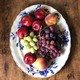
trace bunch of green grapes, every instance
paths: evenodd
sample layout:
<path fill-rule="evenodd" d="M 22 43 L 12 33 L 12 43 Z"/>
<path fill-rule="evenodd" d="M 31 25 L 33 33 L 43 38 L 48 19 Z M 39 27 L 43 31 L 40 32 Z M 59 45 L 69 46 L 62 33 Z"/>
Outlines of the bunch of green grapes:
<path fill-rule="evenodd" d="M 25 38 L 21 39 L 21 43 L 24 47 L 26 50 L 28 54 L 28 52 L 35 53 L 36 52 L 38 48 L 37 49 L 36 43 L 38 40 L 34 34 L 34 32 L 32 32 L 28 35 L 30 36 L 24 37 Z"/>

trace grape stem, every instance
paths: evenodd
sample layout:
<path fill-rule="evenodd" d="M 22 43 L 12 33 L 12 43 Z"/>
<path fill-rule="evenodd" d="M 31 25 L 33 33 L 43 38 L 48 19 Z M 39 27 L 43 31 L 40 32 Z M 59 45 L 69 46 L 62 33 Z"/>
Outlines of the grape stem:
<path fill-rule="evenodd" d="M 41 32 L 48 27 L 45 26 L 42 30 L 39 31 L 39 33 L 38 37 L 40 37 Z"/>

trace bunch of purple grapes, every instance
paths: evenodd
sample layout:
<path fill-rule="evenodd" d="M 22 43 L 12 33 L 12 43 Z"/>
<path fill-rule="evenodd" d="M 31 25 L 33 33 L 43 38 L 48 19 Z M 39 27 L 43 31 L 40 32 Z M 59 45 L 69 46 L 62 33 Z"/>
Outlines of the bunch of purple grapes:
<path fill-rule="evenodd" d="M 49 26 L 51 27 L 47 27 L 43 30 L 42 31 L 39 38 L 37 39 L 39 39 L 37 43 L 38 50 L 38 54 L 42 57 L 46 58 L 47 59 L 52 59 L 58 57 L 56 56 L 60 56 L 61 52 L 61 49 L 65 44 L 66 43 L 68 42 L 64 39 L 65 35 L 64 32 L 60 31 L 58 27 L 54 26 Z"/>

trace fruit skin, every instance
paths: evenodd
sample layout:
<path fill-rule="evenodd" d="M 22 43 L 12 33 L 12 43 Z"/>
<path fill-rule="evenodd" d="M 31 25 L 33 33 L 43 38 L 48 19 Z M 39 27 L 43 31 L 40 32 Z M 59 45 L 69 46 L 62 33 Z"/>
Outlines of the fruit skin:
<path fill-rule="evenodd" d="M 57 23 L 58 19 L 56 15 L 52 13 L 50 14 L 48 14 L 45 18 L 45 22 L 48 26 L 55 25 Z"/>
<path fill-rule="evenodd" d="M 30 51 L 30 45 L 26 46 L 25 45 L 24 49 L 26 52 L 27 53 L 31 52 Z"/>
<path fill-rule="evenodd" d="M 38 39 L 34 37 L 33 40 L 35 42 L 39 41 L 38 40 Z"/>
<path fill-rule="evenodd" d="M 31 48 L 30 49 L 31 53 L 35 53 L 35 49 L 33 47 Z"/>
<path fill-rule="evenodd" d="M 33 66 L 39 70 L 43 71 L 43 70 L 47 69 L 48 63 L 46 59 L 42 58 L 37 58 L 35 62 L 34 61 Z"/>
<path fill-rule="evenodd" d="M 40 8 L 41 9 L 39 9 L 34 12 L 36 19 L 43 20 L 44 19 L 46 15 L 46 11 L 45 10 Z"/>
<path fill-rule="evenodd" d="M 37 21 L 34 21 L 32 25 L 32 29 L 35 31 L 37 31 L 41 30 L 42 26 L 42 23 L 40 21 L 36 20 Z"/>
<path fill-rule="evenodd" d="M 34 32 L 30 32 L 30 36 L 33 37 L 34 37 Z"/>
<path fill-rule="evenodd" d="M 32 25 L 33 21 L 32 17 L 28 16 L 23 16 L 21 19 L 21 21 L 22 25 L 28 27 Z"/>
<path fill-rule="evenodd" d="M 32 40 L 30 36 L 25 37 L 27 38 L 23 38 L 26 40 L 30 42 Z"/>
<path fill-rule="evenodd" d="M 37 50 L 38 50 L 37 46 L 34 46 L 34 49 Z"/>
<path fill-rule="evenodd" d="M 18 31 L 18 36 L 21 40 L 22 38 L 23 40 L 24 36 L 28 36 L 29 34 L 29 32 L 27 28 L 25 27 L 21 27 Z"/>
<path fill-rule="evenodd" d="M 36 56 L 34 54 L 28 53 L 24 56 L 24 62 L 29 65 L 30 65 L 36 61 Z"/>
<path fill-rule="evenodd" d="M 35 42 L 31 41 L 30 44 L 30 46 L 35 46 Z"/>
<path fill-rule="evenodd" d="M 20 40 L 21 44 L 25 45 L 23 44 L 25 44 L 25 40 L 23 39 Z"/>

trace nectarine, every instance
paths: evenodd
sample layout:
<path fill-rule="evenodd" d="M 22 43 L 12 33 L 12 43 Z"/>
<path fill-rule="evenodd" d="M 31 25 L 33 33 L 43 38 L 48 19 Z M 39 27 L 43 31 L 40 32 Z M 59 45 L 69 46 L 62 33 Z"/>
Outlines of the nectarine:
<path fill-rule="evenodd" d="M 42 71 L 43 70 L 47 69 L 48 63 L 46 59 L 42 58 L 37 58 L 35 62 L 34 61 L 33 66 L 37 69 Z"/>
<path fill-rule="evenodd" d="M 45 19 L 45 23 L 49 26 L 54 25 L 57 23 L 58 19 L 58 15 L 56 15 L 52 13 L 50 14 L 48 14 Z"/>

